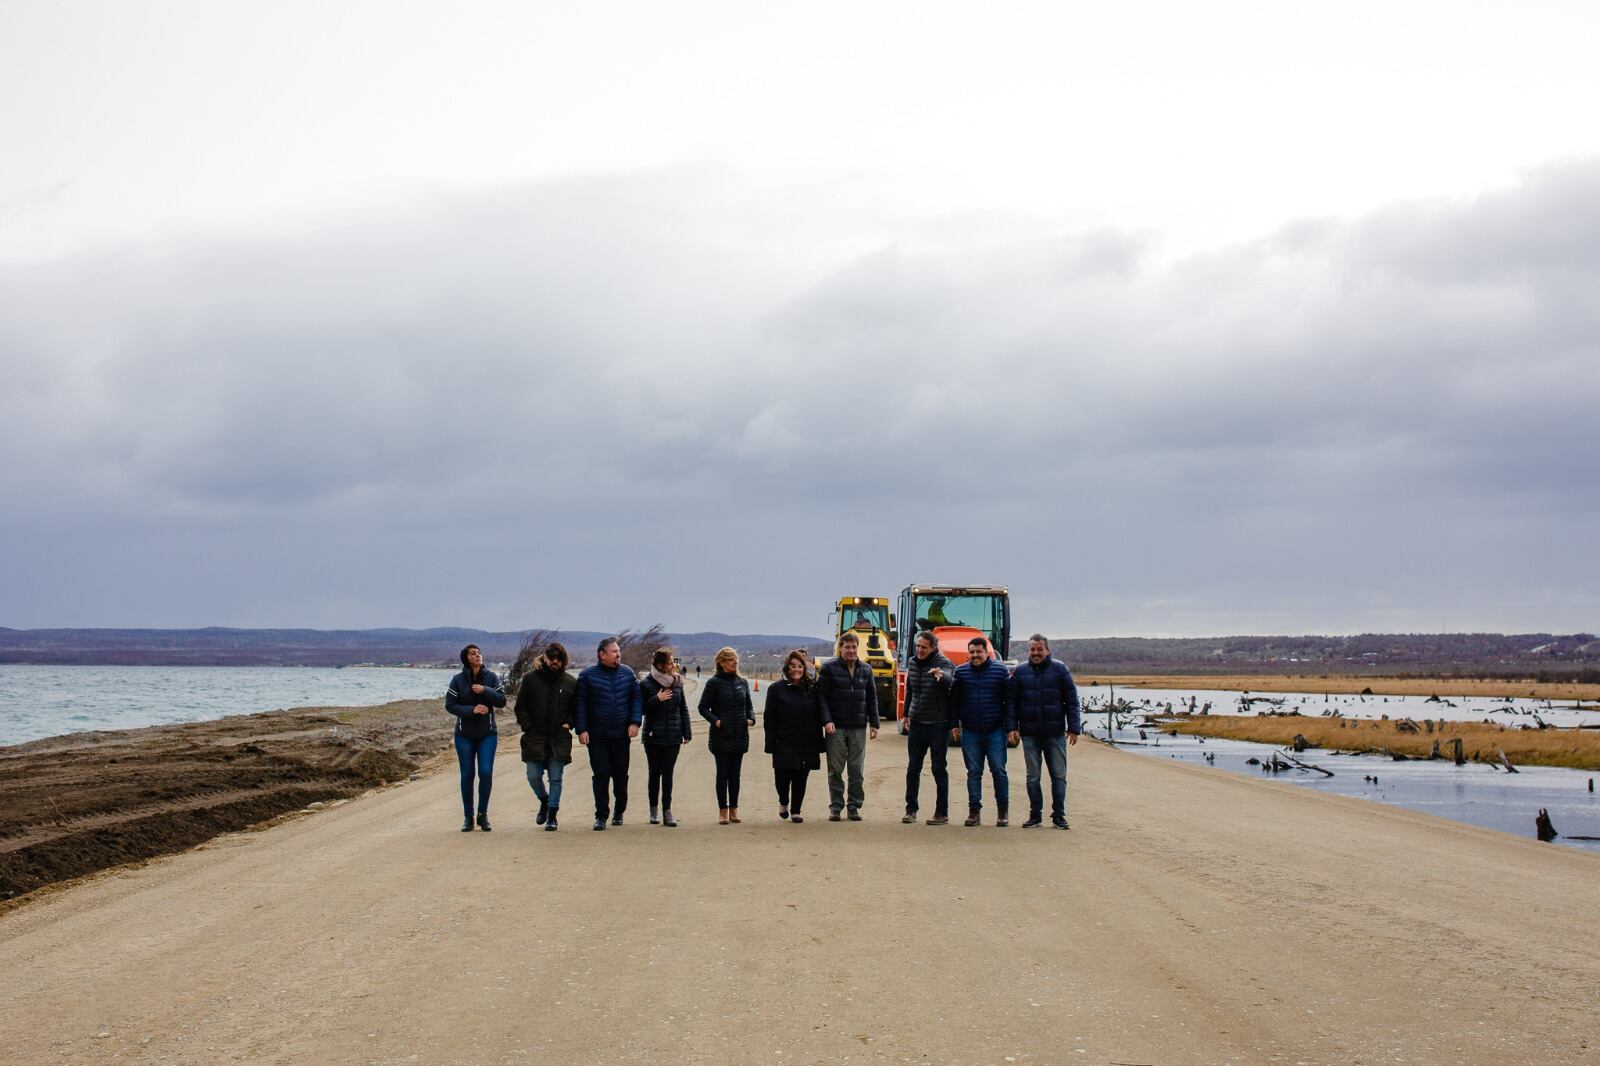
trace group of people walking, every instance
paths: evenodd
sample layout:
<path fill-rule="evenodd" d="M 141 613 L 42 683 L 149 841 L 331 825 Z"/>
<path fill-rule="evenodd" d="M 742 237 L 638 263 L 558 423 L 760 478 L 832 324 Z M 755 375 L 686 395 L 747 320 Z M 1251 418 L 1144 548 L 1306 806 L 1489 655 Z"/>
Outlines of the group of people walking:
<path fill-rule="evenodd" d="M 991 655 L 987 642 L 978 637 L 968 645 L 968 661 L 957 667 L 939 652 L 933 633 L 921 632 L 906 674 L 905 707 L 908 742 L 904 823 L 917 822 L 922 767 L 930 756 L 936 803 L 928 825 L 949 824 L 948 745 L 959 743 L 967 770 L 968 826 L 981 825 L 983 770 L 991 771 L 998 827 L 1009 825 L 1008 743 L 1023 746 L 1030 811 L 1026 829 L 1043 823 L 1042 771 L 1051 777 L 1051 824 L 1066 830 L 1066 750 L 1081 732 L 1080 705 L 1072 675 L 1039 634 L 1030 638 L 1028 659 L 1013 671 Z M 521 681 L 514 707 L 527 779 L 540 805 L 535 822 L 548 831 L 558 830 L 565 766 L 571 762 L 573 736 L 589 751 L 594 801 L 594 831 L 624 825 L 632 742 L 641 739 L 648 766 L 649 823 L 673 828 L 673 776 L 680 750 L 694 738 L 681 669 L 669 649 L 659 649 L 643 678 L 622 664 L 618 640 L 609 637 L 597 647 L 597 662 L 573 677 L 566 647 L 552 641 Z M 767 688 L 763 710 L 764 751 L 771 757 L 780 818 L 801 824 L 809 777 L 827 761 L 830 821 L 861 821 L 867 745 L 878 736 L 881 720 L 871 668 L 859 659 L 859 639 L 849 630 L 840 638 L 839 655 L 815 668 L 802 650 L 787 654 L 780 679 Z M 452 679 L 445 698 L 446 710 L 457 718 L 454 740 L 461 772 L 462 832 L 492 830 L 487 814 L 497 736 L 495 712 L 508 702 L 500 679 L 483 665 L 481 650 L 471 644 L 461 651 L 462 671 Z M 719 824 L 738 824 L 742 767 L 755 721 L 751 682 L 739 674 L 737 652 L 723 647 L 696 703 L 715 762 Z"/>

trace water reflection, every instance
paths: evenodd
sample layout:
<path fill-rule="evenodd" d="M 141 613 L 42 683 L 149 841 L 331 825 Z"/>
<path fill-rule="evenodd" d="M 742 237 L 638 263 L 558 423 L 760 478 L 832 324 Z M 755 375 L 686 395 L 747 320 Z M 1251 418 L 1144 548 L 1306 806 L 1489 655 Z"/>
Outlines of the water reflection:
<path fill-rule="evenodd" d="M 1297 769 L 1274 774 L 1264 772 L 1248 760 L 1267 761 L 1282 748 L 1266 744 L 1160 733 L 1157 728 L 1145 727 L 1143 742 L 1136 724 L 1113 729 L 1118 746 L 1138 754 L 1282 780 L 1320 791 L 1373 800 L 1531 839 L 1538 810 L 1545 807 L 1561 837 L 1556 842 L 1600 853 L 1600 841 L 1570 841 L 1567 834 L 1600 836 L 1600 794 L 1588 792 L 1590 779 L 1600 788 L 1600 772 L 1523 765 L 1515 775 L 1480 763 L 1458 767 L 1447 761 L 1396 761 L 1380 756 L 1342 754 L 1315 748 L 1295 757 L 1333 772 L 1333 778 Z M 1106 736 L 1104 714 L 1085 720 L 1086 730 L 1096 736 Z"/>

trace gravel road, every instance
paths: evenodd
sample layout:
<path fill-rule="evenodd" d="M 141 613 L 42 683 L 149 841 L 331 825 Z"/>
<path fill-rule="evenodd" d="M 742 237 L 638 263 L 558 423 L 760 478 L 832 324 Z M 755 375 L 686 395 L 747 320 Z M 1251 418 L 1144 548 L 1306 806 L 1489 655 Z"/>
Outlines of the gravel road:
<path fill-rule="evenodd" d="M 0 1062 L 527 1063 L 541 1062 L 1362 1063 L 1593 1062 L 1600 1058 L 1600 960 L 1591 923 L 1600 910 L 1600 857 L 1216 770 L 1171 765 L 1082 743 L 1072 751 L 1071 832 L 899 824 L 905 741 L 887 732 L 871 746 L 865 822 L 827 823 L 824 778 L 814 775 L 806 825 L 779 822 L 759 734 L 746 763 L 742 826 L 716 826 L 711 760 L 698 737 L 679 763 L 676 830 L 645 825 L 643 756 L 635 748 L 631 821 L 619 830 L 589 831 L 587 759 L 576 756 L 560 833 L 537 831 L 514 740 L 501 745 L 491 834 L 461 834 L 454 771 L 440 772 L 327 809 L 43 894 L 0 918 Z M 1010 753 L 1014 795 L 1022 799 L 1022 754 Z"/>

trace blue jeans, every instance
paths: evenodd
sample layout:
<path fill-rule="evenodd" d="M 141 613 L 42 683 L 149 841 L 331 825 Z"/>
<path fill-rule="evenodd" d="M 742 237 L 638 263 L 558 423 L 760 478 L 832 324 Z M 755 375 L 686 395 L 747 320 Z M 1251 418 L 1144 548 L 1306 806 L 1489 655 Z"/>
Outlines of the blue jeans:
<path fill-rule="evenodd" d="M 906 779 L 906 808 L 915 813 L 919 807 L 919 787 L 923 764 L 926 757 L 931 754 L 931 765 L 935 788 L 935 817 L 947 816 L 949 787 L 947 760 L 950 726 L 946 723 L 924 724 L 913 721 L 909 725 L 907 740 L 908 752 L 908 763 Z"/>
<path fill-rule="evenodd" d="M 492 785 L 493 768 L 498 738 L 495 734 L 480 738 L 466 737 L 458 733 L 453 739 L 460 769 L 460 783 L 464 814 L 470 819 L 473 812 L 474 768 L 476 772 L 478 787 L 477 813 L 486 814 Z"/>
<path fill-rule="evenodd" d="M 963 729 L 960 738 L 967 775 L 969 805 L 973 808 L 981 808 L 982 781 L 984 765 L 986 760 L 992 776 L 997 808 L 1005 809 L 1009 808 L 1009 781 L 1006 768 L 1007 745 L 1005 732 L 998 728 L 985 732 Z"/>
<path fill-rule="evenodd" d="M 527 779 L 537 799 L 554 810 L 560 808 L 564 770 L 564 765 L 558 757 L 549 759 L 525 762 L 525 771 Z M 549 786 L 547 791 L 543 780 L 548 773 Z"/>
<path fill-rule="evenodd" d="M 1063 734 L 1041 738 L 1024 736 L 1022 742 L 1026 768 L 1026 784 L 1030 805 L 1030 814 L 1038 815 L 1044 810 L 1041 783 L 1041 763 L 1047 764 L 1052 786 L 1052 819 L 1063 819 L 1067 792 L 1067 737 Z"/>

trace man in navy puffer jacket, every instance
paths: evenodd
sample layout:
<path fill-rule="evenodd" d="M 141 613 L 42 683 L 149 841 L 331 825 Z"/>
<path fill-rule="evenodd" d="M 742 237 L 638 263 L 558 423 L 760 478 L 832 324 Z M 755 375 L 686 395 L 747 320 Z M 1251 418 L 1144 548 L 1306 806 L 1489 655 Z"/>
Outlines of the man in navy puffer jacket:
<path fill-rule="evenodd" d="M 1012 694 L 1026 765 L 1026 785 L 1030 803 L 1030 815 L 1023 828 L 1038 827 L 1042 821 L 1041 762 L 1048 764 L 1052 785 L 1052 823 L 1059 829 L 1069 828 L 1064 811 L 1066 798 L 1067 746 L 1076 743 L 1081 731 L 1081 713 L 1078 693 L 1071 673 L 1064 663 L 1051 657 L 1047 640 L 1039 633 L 1029 638 L 1028 661 L 1017 668 L 1012 675 Z"/>
<path fill-rule="evenodd" d="M 580 743 L 589 749 L 596 811 L 595 830 L 604 830 L 609 816 L 612 825 L 621 826 L 627 803 L 627 782 L 632 738 L 638 735 L 642 719 L 642 699 L 638 680 L 633 670 L 622 665 L 620 646 L 616 638 L 605 638 L 597 648 L 598 663 L 579 673 L 575 703 L 575 727 Z M 615 808 L 610 805 L 610 793 L 615 790 Z"/>
<path fill-rule="evenodd" d="M 1016 740 L 1014 711 L 1011 704 L 1010 675 L 1004 663 L 992 657 L 986 639 L 977 636 L 968 645 L 969 662 L 956 668 L 950 692 L 950 703 L 967 770 L 969 813 L 964 825 L 971 827 L 980 824 L 983 767 L 986 760 L 991 771 L 997 810 L 997 827 L 1008 826 L 1009 782 L 1006 766 L 1007 742 Z"/>

